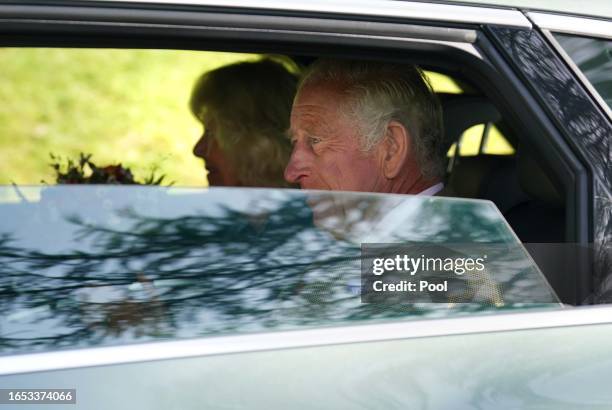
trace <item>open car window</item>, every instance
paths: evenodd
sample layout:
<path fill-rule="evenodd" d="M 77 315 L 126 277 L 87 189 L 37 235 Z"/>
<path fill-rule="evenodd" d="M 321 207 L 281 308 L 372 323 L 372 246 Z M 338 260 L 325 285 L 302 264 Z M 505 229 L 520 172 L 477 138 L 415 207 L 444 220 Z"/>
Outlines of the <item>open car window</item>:
<path fill-rule="evenodd" d="M 33 48 L 0 48 L 0 61 L 2 65 L 2 85 L 0 89 L 0 99 L 11 103 L 0 106 L 0 184 L 25 184 L 56 183 L 56 174 L 50 164 L 65 164 L 69 159 L 78 162 L 81 153 L 91 156 L 91 161 L 99 166 L 120 164 L 131 171 L 136 181 L 143 181 L 153 174 L 158 177 L 164 176 L 163 185 L 203 186 L 208 183 L 200 160 L 193 155 L 192 149 L 202 132 L 202 126 L 190 112 L 188 102 L 196 79 L 203 73 L 229 64 L 255 60 L 260 57 L 252 54 L 171 50 Z"/>
<path fill-rule="evenodd" d="M 241 62 L 262 60 L 263 55 L 169 50 L 16 48 L 0 50 L 4 59 L 11 62 L 5 70 L 11 84 L 0 91 L 12 104 L 0 107 L 0 142 L 5 160 L 0 163 L 0 276 L 0 287 L 9 297 L 0 302 L 8 314 L 0 319 L 0 354 L 28 353 L 78 347 L 109 346 L 157 340 L 169 340 L 443 317 L 520 309 L 560 307 L 559 299 L 494 202 L 473 199 L 261 188 L 206 188 L 208 178 L 229 162 L 213 157 L 210 144 L 198 155 L 199 143 L 221 129 L 207 114 L 193 109 L 194 85 L 210 70 Z M 443 104 L 445 120 L 464 117 L 465 101 L 478 104 L 482 112 L 495 111 L 492 116 L 467 123 L 448 121 L 459 142 L 448 141 L 451 157 L 514 158 L 515 150 L 496 125 L 500 118 L 490 101 L 464 80 L 430 67 L 423 73 Z M 290 63 L 281 56 L 265 56 L 277 60 L 295 79 L 307 60 Z M 236 152 L 257 151 L 261 161 L 249 164 L 247 175 L 274 154 L 242 144 Z M 232 84 L 221 81 L 221 101 Z M 44 61 L 52 76 L 35 69 Z M 291 147 L 284 126 L 281 145 Z M 281 180 L 286 161 L 274 170 Z M 235 131 L 243 124 L 234 122 L 227 128 Z"/>

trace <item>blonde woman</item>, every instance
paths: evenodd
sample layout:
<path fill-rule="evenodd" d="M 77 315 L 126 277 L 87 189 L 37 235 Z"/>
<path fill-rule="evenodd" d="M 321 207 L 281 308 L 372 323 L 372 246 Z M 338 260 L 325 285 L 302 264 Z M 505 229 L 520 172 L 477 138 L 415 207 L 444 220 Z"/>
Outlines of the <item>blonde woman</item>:
<path fill-rule="evenodd" d="M 291 144 L 285 133 L 289 125 L 289 118 L 298 80 L 297 76 L 288 70 L 282 63 L 267 58 L 253 62 L 243 62 L 225 66 L 203 74 L 197 81 L 192 92 L 190 103 L 191 111 L 204 126 L 204 133 L 193 148 L 194 155 L 204 160 L 210 186 L 238 186 L 283 187 L 289 186 L 283 177 L 283 171 L 288 162 L 291 151 Z"/>

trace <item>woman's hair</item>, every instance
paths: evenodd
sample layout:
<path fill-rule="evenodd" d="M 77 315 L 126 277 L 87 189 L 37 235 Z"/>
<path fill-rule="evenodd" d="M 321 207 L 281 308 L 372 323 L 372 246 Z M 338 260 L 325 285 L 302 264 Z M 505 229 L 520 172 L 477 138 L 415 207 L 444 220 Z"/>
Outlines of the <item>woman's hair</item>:
<path fill-rule="evenodd" d="M 228 166 L 232 167 L 243 185 L 250 186 L 288 186 L 283 177 L 284 168 L 288 162 L 292 147 L 286 135 L 293 100 L 299 78 L 281 63 L 268 58 L 257 61 L 232 64 L 204 73 L 196 82 L 190 100 L 191 111 L 205 127 L 207 122 L 214 121 L 217 134 L 213 136 L 227 159 Z"/>

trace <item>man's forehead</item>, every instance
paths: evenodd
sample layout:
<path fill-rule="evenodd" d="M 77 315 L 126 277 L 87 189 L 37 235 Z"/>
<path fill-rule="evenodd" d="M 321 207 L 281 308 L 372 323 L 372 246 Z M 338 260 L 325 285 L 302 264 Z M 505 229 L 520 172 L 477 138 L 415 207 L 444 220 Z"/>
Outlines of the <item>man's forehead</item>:
<path fill-rule="evenodd" d="M 311 132 L 324 132 L 334 128 L 334 124 L 338 121 L 343 111 L 342 108 L 343 99 L 340 90 L 333 86 L 328 87 L 323 84 L 318 84 L 314 85 L 307 85 L 299 91 L 294 102 L 291 114 L 291 131 L 296 132 L 298 127 L 302 130 L 307 130 Z"/>
<path fill-rule="evenodd" d="M 314 135 L 319 135 L 333 130 L 333 124 L 336 119 L 334 113 L 328 108 L 316 105 L 304 104 L 305 105 L 294 106 L 291 116 L 289 133 L 292 135 L 299 132 L 303 132 Z"/>

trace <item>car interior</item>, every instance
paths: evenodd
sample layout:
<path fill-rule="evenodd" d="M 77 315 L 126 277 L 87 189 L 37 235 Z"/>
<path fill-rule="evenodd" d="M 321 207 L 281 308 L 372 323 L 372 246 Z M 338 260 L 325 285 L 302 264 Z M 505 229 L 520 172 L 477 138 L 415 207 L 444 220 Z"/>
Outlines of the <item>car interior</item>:
<path fill-rule="evenodd" d="M 444 131 L 448 162 L 445 183 L 456 197 L 483 199 L 493 201 L 523 243 L 556 243 L 570 241 L 566 236 L 566 204 L 562 186 L 555 182 L 557 177 L 551 175 L 551 170 L 543 167 L 541 156 L 527 147 L 521 148 L 521 143 L 509 121 L 503 117 L 493 100 L 469 78 L 469 74 L 443 70 L 438 66 L 427 67 L 433 75 L 444 76 L 456 86 L 455 90 L 438 89 L 432 84 L 442 106 Z M 307 67 L 316 57 L 290 56 Z"/>
<path fill-rule="evenodd" d="M 542 139 L 543 131 L 536 131 L 537 119 L 516 118 L 518 105 L 499 85 L 502 81 L 495 82 L 495 75 L 488 72 L 478 59 L 450 58 L 454 53 L 443 47 L 430 49 L 423 55 L 414 51 L 406 55 L 405 60 L 419 64 L 426 72 L 443 108 L 443 122 L 448 164 L 445 183 L 456 197 L 488 200 L 493 202 L 528 250 L 563 302 L 574 304 L 581 303 L 588 292 L 588 277 L 575 272 L 584 272 L 589 263 L 581 249 L 564 247 L 563 258 L 553 257 L 543 250 L 559 244 L 576 242 L 577 233 L 587 225 L 577 216 L 581 195 L 572 184 L 581 176 L 568 174 L 572 164 L 553 148 L 550 140 Z M 436 87 L 435 76 L 442 76 L 453 83 L 454 88 Z M 290 55 L 305 67 L 317 57 Z M 481 70 L 485 71 L 491 78 L 483 78 Z M 439 52 L 449 58 L 440 60 Z M 346 58 L 353 58 L 354 54 L 347 54 Z"/>
<path fill-rule="evenodd" d="M 449 160 L 447 183 L 459 197 L 486 199 L 495 203 L 523 242 L 548 243 L 564 242 L 565 206 L 563 197 L 534 157 L 527 149 L 521 150 L 518 139 L 509 132 L 503 134 L 515 148 L 515 153 L 508 155 L 491 154 L 483 152 L 482 148 L 486 143 L 492 124 L 500 129 L 510 131 L 494 104 L 483 97 L 471 96 L 461 96 L 453 98 L 441 96 L 443 103 L 446 143 L 449 148 L 453 145 L 461 147 L 462 137 L 469 128 L 475 125 L 485 124 L 478 153 L 470 156 L 459 154 L 459 148 Z"/>

